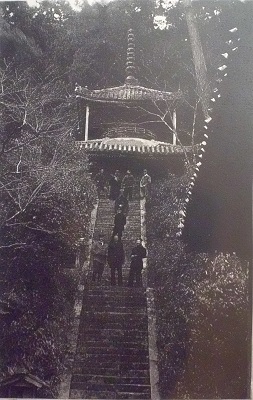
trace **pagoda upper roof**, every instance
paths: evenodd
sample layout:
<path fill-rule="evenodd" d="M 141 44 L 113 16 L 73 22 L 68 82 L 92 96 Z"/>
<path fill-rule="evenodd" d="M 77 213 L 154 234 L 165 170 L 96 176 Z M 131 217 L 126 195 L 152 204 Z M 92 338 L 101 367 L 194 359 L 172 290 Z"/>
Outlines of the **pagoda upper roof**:
<path fill-rule="evenodd" d="M 182 93 L 179 89 L 177 92 L 172 92 L 162 91 L 141 86 L 136 76 L 135 57 L 135 42 L 133 29 L 129 29 L 128 34 L 128 42 L 126 64 L 126 74 L 125 83 L 121 86 L 90 90 L 86 87 L 82 87 L 77 84 L 75 89 L 77 97 L 81 97 L 87 101 L 100 102 L 111 102 L 109 103 L 117 102 L 127 103 L 139 101 L 173 101 L 182 97 Z"/>
<path fill-rule="evenodd" d="M 95 90 L 90 90 L 86 87 L 76 86 L 76 95 L 87 100 L 93 101 L 108 102 L 116 102 L 123 101 L 121 102 L 142 101 L 148 100 L 151 101 L 173 101 L 178 99 L 182 97 L 182 93 L 180 90 L 176 92 L 171 92 L 161 91 L 154 89 L 147 88 L 139 85 L 133 85 L 125 84 L 121 86 Z"/>

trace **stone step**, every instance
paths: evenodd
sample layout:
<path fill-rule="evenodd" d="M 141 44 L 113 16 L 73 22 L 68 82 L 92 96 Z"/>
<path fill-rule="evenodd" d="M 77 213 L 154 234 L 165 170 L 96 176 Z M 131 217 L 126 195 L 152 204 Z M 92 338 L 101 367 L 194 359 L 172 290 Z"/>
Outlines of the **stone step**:
<path fill-rule="evenodd" d="M 113 286 L 112 287 L 110 279 L 111 277 L 111 269 L 106 269 L 103 274 L 102 279 L 105 278 L 106 278 L 106 282 L 108 279 L 108 282 L 102 286 L 105 286 L 113 288 L 128 288 L 127 279 L 129 275 L 130 269 L 130 260 L 129 258 L 129 263 L 126 255 L 126 262 L 122 267 L 122 274 L 125 279 L 126 282 L 121 285 L 122 286 L 117 285 Z M 116 275 L 117 277 L 117 272 Z"/>
<path fill-rule="evenodd" d="M 106 229 L 111 230 L 109 229 L 113 228 L 114 225 L 112 220 L 110 219 L 112 218 L 108 219 L 108 221 L 104 220 L 102 223 L 98 223 L 96 226 L 96 229 L 99 231 L 104 229 L 102 228 Z"/>
<path fill-rule="evenodd" d="M 79 354 L 95 355 L 96 356 L 100 355 L 104 357 L 106 356 L 108 357 L 115 356 L 121 359 L 122 359 L 123 356 L 131 356 L 129 357 L 135 356 L 133 357 L 138 356 L 141 361 L 142 357 L 145 361 L 148 356 L 148 350 L 146 349 L 137 349 L 132 348 L 132 349 L 117 347 L 118 348 L 113 347 L 113 348 L 106 345 L 106 343 L 105 342 L 104 346 L 98 347 L 89 347 L 86 345 L 80 345 L 77 350 Z"/>
<path fill-rule="evenodd" d="M 131 288 L 119 286 L 114 286 L 110 287 L 107 291 L 99 287 L 90 286 L 89 290 L 89 294 L 88 292 L 87 298 L 90 299 L 93 297 L 95 301 L 104 300 L 112 301 L 116 302 L 119 300 L 131 300 L 133 299 L 137 301 L 143 300 L 147 300 L 144 294 L 137 291 L 139 289 L 135 288 L 131 287 Z"/>
<path fill-rule="evenodd" d="M 78 351 L 78 358 L 81 360 L 85 359 L 88 363 L 89 359 L 90 361 L 102 363 L 103 362 L 108 362 L 112 360 L 118 361 L 124 363 L 124 362 L 135 363 L 143 363 L 141 364 L 148 362 L 148 351 L 145 351 L 141 354 L 134 354 L 120 353 L 116 351 L 111 351 L 100 353 L 92 352 L 88 350 L 86 351 Z"/>
<path fill-rule="evenodd" d="M 115 297 L 116 295 L 121 296 L 141 296 L 139 295 L 145 296 L 146 290 L 143 288 L 123 287 L 113 287 L 109 286 L 109 287 L 98 288 L 90 289 L 88 295 L 107 295 Z"/>
<path fill-rule="evenodd" d="M 133 369 L 142 370 L 148 370 L 149 368 L 149 363 L 147 362 L 136 362 L 130 361 L 125 358 L 125 360 L 120 360 L 113 358 L 114 359 L 98 360 L 94 360 L 92 356 L 88 359 L 84 356 L 77 354 L 74 362 L 83 363 L 83 367 L 88 368 L 87 373 L 89 372 L 92 367 L 94 372 L 94 373 L 98 373 L 98 371 L 102 368 L 110 369 L 116 371 L 116 370 L 125 373 L 130 370 L 135 370 Z"/>
<path fill-rule="evenodd" d="M 124 231 L 123 230 L 123 234 L 125 237 L 129 237 L 131 232 L 132 234 L 133 232 L 134 236 L 131 237 L 131 242 L 132 240 L 135 244 L 136 237 L 135 237 L 135 233 L 139 233 L 141 231 L 140 226 L 140 225 L 139 221 L 129 221 L 126 225 Z"/>
<path fill-rule="evenodd" d="M 138 378 L 149 378 L 149 369 L 139 369 L 141 370 L 136 369 L 132 370 L 130 369 L 127 371 L 122 371 L 117 365 L 117 368 L 105 368 L 98 366 L 95 367 L 93 366 L 88 367 L 83 364 L 83 362 L 76 362 L 73 369 L 73 375 L 77 374 L 78 375 L 91 375 L 95 376 L 98 375 L 106 377 L 115 376 L 123 378 L 127 378 L 131 377 Z"/>
<path fill-rule="evenodd" d="M 84 304 L 83 311 L 87 311 L 89 306 L 91 310 L 93 306 L 98 308 L 99 307 L 103 307 L 104 311 L 108 310 L 117 310 L 117 308 L 124 310 L 128 310 L 128 312 L 133 313 L 142 312 L 146 315 L 146 300 L 142 300 L 137 302 L 136 299 L 132 299 L 128 300 L 120 299 L 117 302 L 116 299 L 104 299 L 102 302 L 102 299 L 97 302 L 97 305 L 95 300 L 88 300 L 86 304 Z"/>
<path fill-rule="evenodd" d="M 87 309 L 89 305 L 89 312 L 93 313 L 94 314 L 98 312 L 101 313 L 110 313 L 108 312 L 115 313 L 121 313 L 121 315 L 126 316 L 129 314 L 134 315 L 138 317 L 141 317 L 147 315 L 146 309 L 144 307 L 142 308 L 139 307 L 134 305 L 131 307 L 127 307 L 114 304 L 109 304 L 104 305 L 100 303 L 101 304 L 97 304 L 97 305 L 93 303 L 94 304 L 86 304 L 86 309 Z"/>
<path fill-rule="evenodd" d="M 106 212 L 102 215 L 98 215 L 98 217 L 97 222 L 95 226 L 95 231 L 97 228 L 97 227 L 105 225 L 104 226 L 114 225 L 114 215 L 110 214 L 108 211 L 104 211 Z"/>
<path fill-rule="evenodd" d="M 113 337 L 113 334 L 109 335 L 106 337 L 102 335 L 95 337 L 93 335 L 85 334 L 79 336 L 79 339 L 77 347 L 83 350 L 88 346 L 86 342 L 91 343 L 93 348 L 100 347 L 104 348 L 105 347 L 112 347 L 116 349 L 135 349 L 144 350 L 148 349 L 148 336 L 139 336 L 134 342 L 131 338 L 124 336 L 121 338 L 117 337 Z"/>
<path fill-rule="evenodd" d="M 114 219 L 115 213 L 114 207 L 112 208 L 106 205 L 103 205 L 98 211 L 97 216 L 99 217 L 107 216 L 105 217 L 112 216 Z M 129 207 L 129 212 L 127 216 L 127 219 L 133 219 L 139 217 L 140 217 L 140 209 L 137 204 L 137 207 Z"/>
<path fill-rule="evenodd" d="M 100 203 L 99 201 L 99 206 L 98 208 L 100 211 L 106 208 L 114 212 L 115 208 L 115 203 L 113 200 L 110 204 L 110 202 L 103 201 L 105 202 Z M 135 210 L 139 208 L 140 206 L 140 202 L 137 200 L 131 200 L 133 201 L 129 201 L 129 212 L 132 208 L 132 210 Z"/>
<path fill-rule="evenodd" d="M 102 304 L 109 306 L 115 306 L 117 305 L 121 307 L 135 307 L 136 310 L 138 307 L 142 308 L 146 306 L 146 299 L 142 297 L 134 296 L 116 296 L 110 295 L 112 296 L 107 296 L 91 295 L 93 296 L 88 296 L 87 301 L 89 305 Z M 86 306 L 86 304 L 83 305 Z"/>
<path fill-rule="evenodd" d="M 86 375 L 79 374 L 75 374 L 74 376 L 73 374 L 72 382 L 92 383 L 111 384 L 131 384 L 148 385 L 150 384 L 149 377 L 133 377 L 111 376 L 98 375 L 84 374 Z"/>
<path fill-rule="evenodd" d="M 80 331 L 79 336 L 80 340 L 85 335 L 86 340 L 88 340 L 88 338 L 94 339 L 94 338 L 98 339 L 109 338 L 123 339 L 127 341 L 134 341 L 141 340 L 146 337 L 147 337 L 147 330 L 130 329 L 126 330 L 121 328 L 119 329 L 98 329 L 98 327 L 88 326 L 84 323 L 82 323 L 80 327 Z"/>
<path fill-rule="evenodd" d="M 89 285 L 92 289 L 92 287 L 110 286 L 111 284 L 111 275 L 108 273 L 104 273 L 102 277 L 101 283 L 100 285 L 94 284 L 91 282 L 92 276 L 92 271 L 90 271 L 88 277 L 89 275 L 90 280 Z M 123 277 L 123 286 L 115 285 L 116 286 L 111 286 L 112 288 L 117 287 L 127 287 L 128 285 L 128 283 L 129 269 L 125 270 L 123 269 L 122 273 Z"/>
<path fill-rule="evenodd" d="M 135 230 L 135 231 L 123 233 L 122 237 L 122 241 L 124 246 L 125 251 L 129 252 L 130 253 L 132 249 L 135 245 L 136 239 L 137 238 L 141 236 L 141 231 Z"/>
<path fill-rule="evenodd" d="M 126 224 L 126 228 L 130 228 L 125 230 L 130 230 L 132 229 L 133 231 L 135 227 L 136 228 L 138 229 L 136 230 L 140 230 L 140 213 L 136 215 L 134 215 L 130 218 L 131 217 L 127 217 Z M 111 221 L 114 222 L 114 221 L 115 220 Z"/>
<path fill-rule="evenodd" d="M 83 390 L 92 391 L 104 392 L 106 391 L 119 393 L 117 392 L 144 393 L 150 394 L 150 386 L 148 385 L 120 384 L 103 384 L 95 383 L 77 382 L 73 382 L 72 380 L 71 385 L 71 389 Z"/>
<path fill-rule="evenodd" d="M 139 216 L 137 220 L 137 217 L 136 220 L 129 220 L 126 225 L 125 228 L 124 232 L 126 235 L 130 232 L 139 232 L 141 230 L 140 225 L 140 220 L 139 222 L 140 217 Z M 136 238 L 131 238 L 134 239 Z"/>
<path fill-rule="evenodd" d="M 115 399 L 119 400 L 122 399 L 150 399 L 150 394 L 136 393 L 123 392 L 119 393 L 113 392 L 107 392 L 109 391 L 103 392 L 90 391 L 82 390 L 76 390 L 76 389 L 70 391 L 70 398 L 73 399 L 108 399 L 112 400 Z"/>
<path fill-rule="evenodd" d="M 106 302 L 109 304 L 114 304 L 125 302 L 126 307 L 127 306 L 129 301 L 131 302 L 131 307 L 134 301 L 136 305 L 140 304 L 141 307 L 144 302 L 146 305 L 146 299 L 143 295 L 131 293 L 131 292 L 127 293 L 121 292 L 123 293 L 119 293 L 111 291 L 110 293 L 103 293 L 99 294 L 93 293 L 89 293 L 86 297 L 90 304 L 93 302 L 93 303 Z M 122 288 L 119 286 L 112 286 L 112 288 Z M 93 286 L 92 285 L 90 290 L 89 288 L 89 292 L 93 290 Z"/>
<path fill-rule="evenodd" d="M 83 310 L 82 313 L 82 317 L 86 319 L 86 323 L 93 324 L 110 324 L 117 323 L 123 326 L 131 324 L 137 324 L 136 328 L 142 326 L 145 330 L 147 323 L 147 313 L 137 313 L 131 312 L 129 313 L 125 312 L 125 313 L 106 311 L 101 311 L 103 312 L 98 311 L 94 312 L 90 310 L 89 311 Z"/>
<path fill-rule="evenodd" d="M 136 330 L 144 332 L 148 329 L 145 322 L 141 322 L 139 323 L 135 322 L 133 327 L 133 322 L 132 324 L 130 320 L 127 324 L 127 322 L 116 322 L 100 321 L 98 320 L 89 328 L 86 326 L 92 322 L 88 321 L 87 321 L 83 324 L 81 323 L 80 329 L 80 333 L 84 333 L 87 332 L 87 329 L 92 329 L 107 330 L 125 330 L 123 331 L 129 330 L 134 328 Z"/>
<path fill-rule="evenodd" d="M 146 298 L 144 292 L 138 292 L 138 288 L 130 287 L 132 288 L 121 286 L 115 286 L 109 287 L 107 291 L 105 290 L 101 287 L 96 286 L 96 287 L 91 285 L 89 289 L 88 298 L 95 297 L 95 301 L 101 300 L 99 299 L 104 300 L 116 301 L 126 299 L 124 300 L 129 300 L 134 299 L 139 301 L 140 300 L 146 300 Z"/>
<path fill-rule="evenodd" d="M 129 251 L 129 255 L 127 254 L 125 254 L 125 262 L 122 266 L 122 270 L 124 275 L 128 277 L 130 269 L 131 258 L 130 260 L 131 255 Z M 102 278 L 111 276 L 111 270 L 109 266 L 106 266 L 104 269 L 103 273 Z M 105 287 L 107 286 L 113 288 L 110 282 L 109 282 L 106 284 L 101 286 Z M 98 284 L 96 283 L 90 282 L 92 288 L 92 286 L 98 287 Z M 128 288 L 127 284 L 124 284 L 120 287 L 123 288 Z M 91 274 L 92 272 L 92 265 L 91 264 L 89 269 Z M 116 287 L 118 287 L 117 285 Z"/>
<path fill-rule="evenodd" d="M 88 300 L 85 306 L 87 310 L 88 309 L 92 312 L 101 311 L 110 312 L 108 311 L 115 312 L 119 312 L 123 314 L 125 313 L 127 314 L 129 313 L 140 314 L 142 315 L 147 313 L 145 305 L 141 307 L 137 304 L 133 304 L 129 306 L 127 305 L 113 303 L 109 304 L 108 303 L 107 301 L 105 305 L 102 301 L 97 304 L 96 302 L 90 301 Z"/>
<path fill-rule="evenodd" d="M 144 313 L 130 312 L 126 312 L 126 311 L 123 313 L 115 311 L 106 311 L 99 312 L 101 311 L 96 311 L 95 314 L 92 310 L 86 311 L 84 310 L 82 314 L 88 322 L 92 323 L 92 322 L 96 323 L 98 321 L 104 321 L 108 323 L 114 322 L 118 322 L 118 323 L 122 322 L 126 323 L 130 322 L 132 323 L 136 322 L 140 323 L 142 322 L 146 324 L 147 324 L 148 320 L 147 319 L 147 315 Z"/>
<path fill-rule="evenodd" d="M 102 322 L 94 324 L 93 327 L 94 329 L 105 330 L 103 329 L 110 330 L 115 330 L 124 329 L 124 327 L 122 323 L 116 323 L 118 322 L 113 323 L 109 323 L 105 321 L 106 322 Z M 87 324 L 89 324 L 89 322 L 85 321 L 84 326 L 82 324 L 80 327 L 80 332 L 85 332 L 87 328 Z M 89 327 L 92 328 L 92 326 Z"/>
<path fill-rule="evenodd" d="M 151 399 L 151 394 L 149 393 L 136 393 L 122 392 L 118 394 L 117 398 L 118 400 L 123 399 Z"/>
<path fill-rule="evenodd" d="M 132 222 L 131 224 L 130 222 L 129 226 L 127 226 L 123 232 L 122 236 L 122 240 L 123 244 L 129 243 L 130 246 L 127 248 L 132 251 L 132 247 L 134 247 L 136 243 L 136 239 L 139 237 L 140 237 L 141 230 L 139 226 L 134 227 Z"/>
<path fill-rule="evenodd" d="M 141 305 L 138 298 L 134 298 L 126 299 L 121 297 L 113 299 L 108 299 L 108 297 L 102 297 L 99 299 L 92 297 L 87 297 L 87 301 L 83 307 L 83 311 L 86 313 L 90 311 L 91 314 L 95 314 L 93 312 L 93 308 L 97 308 L 96 314 L 102 314 L 107 315 L 111 314 L 115 315 L 117 314 L 124 315 L 124 318 L 130 317 L 132 315 L 138 315 L 142 314 L 143 315 L 147 314 L 145 301 L 143 301 Z M 128 305 L 128 301 L 130 301 L 130 305 Z M 117 312 L 117 308 L 119 309 Z"/>
<path fill-rule="evenodd" d="M 122 343 L 125 346 L 132 344 L 132 348 L 136 348 L 137 345 L 141 345 L 143 346 L 147 343 L 148 335 L 146 330 L 139 332 L 133 333 L 133 331 L 129 334 L 128 330 L 120 329 L 113 330 L 105 329 L 101 331 L 96 330 L 96 327 L 86 328 L 84 326 L 80 332 L 78 340 L 84 344 L 84 341 L 94 343 L 100 343 L 98 342 L 105 343 L 109 343 L 112 345 L 117 346 Z"/>
<path fill-rule="evenodd" d="M 117 286 L 119 285 L 113 286 L 110 284 L 103 286 L 96 284 L 91 283 L 87 286 L 88 292 L 86 295 L 88 298 L 96 295 L 96 300 L 103 299 L 113 300 L 117 301 L 117 300 L 122 298 L 129 299 L 133 298 L 138 300 L 142 299 L 146 299 L 145 289 L 141 287 L 128 287 L 127 285 Z M 110 277 L 110 270 L 109 273 L 105 273 L 102 277 Z M 128 275 L 128 267 L 127 270 L 127 277 Z"/>
<path fill-rule="evenodd" d="M 101 340 L 97 341 L 93 340 L 86 340 L 85 343 L 87 348 L 99 348 L 103 346 L 110 346 L 110 348 L 114 348 L 116 349 L 121 348 L 131 349 L 133 350 L 136 349 L 140 350 L 143 349 L 147 350 L 148 342 L 147 338 L 143 338 L 142 341 L 134 342 L 125 341 L 124 336 L 123 338 L 111 339 L 104 339 L 101 343 Z"/>
<path fill-rule="evenodd" d="M 86 320 L 84 324 L 82 323 L 81 322 L 80 329 L 80 333 L 87 333 L 91 331 L 92 329 L 95 330 L 100 329 L 98 330 L 115 331 L 115 330 L 120 331 L 126 332 L 129 330 L 133 330 L 140 331 L 140 333 L 146 332 L 147 328 L 147 326 L 146 322 L 139 322 L 139 323 L 135 321 L 134 322 L 128 321 L 129 322 L 120 321 L 122 322 L 113 321 L 109 322 L 105 320 L 106 321 L 96 320 L 94 321 Z M 122 333 L 121 336 L 123 335 Z"/>

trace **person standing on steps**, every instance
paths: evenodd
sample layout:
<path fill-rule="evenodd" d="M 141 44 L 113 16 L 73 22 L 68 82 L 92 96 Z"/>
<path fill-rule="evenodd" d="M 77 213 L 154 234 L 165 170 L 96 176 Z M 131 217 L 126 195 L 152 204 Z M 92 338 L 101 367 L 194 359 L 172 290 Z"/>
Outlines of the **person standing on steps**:
<path fill-rule="evenodd" d="M 96 183 L 98 195 L 99 200 L 101 197 L 102 192 L 106 195 L 107 190 L 106 187 L 106 176 L 104 172 L 104 169 L 100 169 L 100 172 L 96 174 L 95 178 L 94 178 Z"/>
<path fill-rule="evenodd" d="M 122 267 L 124 263 L 125 259 L 125 255 L 122 242 L 119 239 L 117 235 L 115 235 L 109 244 L 108 249 L 108 262 L 109 266 L 111 269 L 111 285 L 114 286 L 116 285 L 116 273 L 117 271 L 118 282 L 118 286 L 122 286 L 123 282 L 122 273 Z"/>
<path fill-rule="evenodd" d="M 125 195 L 124 194 L 124 190 L 122 189 L 121 188 L 119 197 L 115 200 L 115 213 L 117 213 L 117 212 L 120 207 L 122 208 L 122 212 L 126 215 L 128 214 L 129 208 L 129 204 L 127 199 Z"/>
<path fill-rule="evenodd" d="M 140 184 L 140 195 L 141 199 L 145 198 L 147 199 L 149 195 L 150 191 L 151 183 L 151 178 L 148 174 L 146 169 L 144 169 L 142 179 L 141 177 Z"/>
<path fill-rule="evenodd" d="M 126 222 L 126 217 L 123 212 L 122 207 L 121 205 L 120 205 L 115 216 L 114 221 L 113 236 L 118 235 L 119 240 L 121 240 L 124 229 Z"/>
<path fill-rule="evenodd" d="M 109 181 L 110 190 L 109 195 L 109 199 L 112 200 L 116 200 L 119 196 L 120 194 L 121 182 L 119 170 L 116 170 L 114 175 L 111 175 L 111 177 Z"/>
<path fill-rule="evenodd" d="M 134 176 L 131 174 L 130 170 L 127 170 L 127 172 L 122 181 L 122 187 L 124 191 L 125 196 L 131 201 L 133 197 L 134 180 Z"/>
<path fill-rule="evenodd" d="M 130 272 L 129 270 L 128 286 L 131 287 L 134 285 L 134 281 L 136 281 L 136 286 L 141 288 L 142 284 L 142 275 L 141 275 L 143 267 L 143 259 L 147 258 L 147 254 L 146 250 L 142 244 L 142 239 L 138 238 L 136 242 L 136 246 L 132 249 L 131 255 Z"/>
<path fill-rule="evenodd" d="M 106 244 L 104 240 L 104 234 L 100 233 L 97 240 L 93 242 L 91 250 L 91 253 L 93 261 L 93 265 L 92 282 L 96 283 L 101 284 L 101 280 L 105 266 L 107 259 L 108 246 Z"/>

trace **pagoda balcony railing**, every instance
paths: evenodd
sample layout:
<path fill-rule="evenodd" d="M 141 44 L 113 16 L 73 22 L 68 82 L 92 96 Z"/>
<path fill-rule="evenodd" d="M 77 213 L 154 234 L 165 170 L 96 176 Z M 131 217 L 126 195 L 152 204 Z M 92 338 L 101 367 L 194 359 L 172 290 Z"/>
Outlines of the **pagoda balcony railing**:
<path fill-rule="evenodd" d="M 151 131 L 139 126 L 138 124 L 119 124 L 121 125 L 114 126 L 107 129 L 103 136 L 112 138 L 119 137 L 134 137 L 146 139 L 152 140 L 150 139 L 156 139 L 156 135 L 152 132 Z"/>

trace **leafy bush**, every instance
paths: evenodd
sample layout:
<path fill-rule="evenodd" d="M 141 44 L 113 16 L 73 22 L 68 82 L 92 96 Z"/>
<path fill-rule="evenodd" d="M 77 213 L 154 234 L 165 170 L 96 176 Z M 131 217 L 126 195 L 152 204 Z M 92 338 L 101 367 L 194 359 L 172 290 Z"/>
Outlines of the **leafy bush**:
<path fill-rule="evenodd" d="M 234 254 L 199 254 L 187 253 L 184 244 L 176 235 L 179 218 L 179 212 L 184 202 L 185 192 L 188 181 L 187 175 L 180 177 L 170 175 L 167 180 L 155 183 L 152 192 L 147 208 L 147 235 L 149 250 L 149 284 L 155 287 L 157 319 L 160 384 L 161 396 L 167 398 L 247 398 L 247 366 L 249 361 L 247 357 L 249 338 L 248 263 L 242 261 Z"/>

